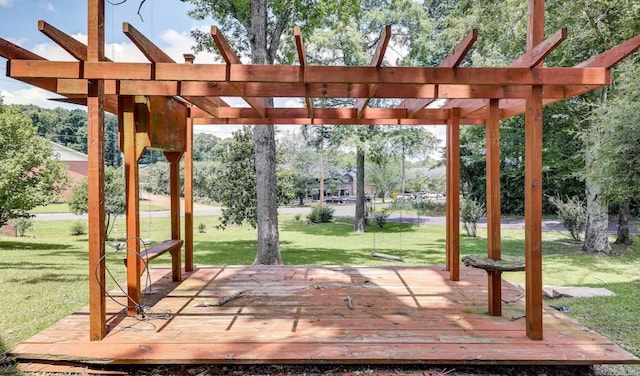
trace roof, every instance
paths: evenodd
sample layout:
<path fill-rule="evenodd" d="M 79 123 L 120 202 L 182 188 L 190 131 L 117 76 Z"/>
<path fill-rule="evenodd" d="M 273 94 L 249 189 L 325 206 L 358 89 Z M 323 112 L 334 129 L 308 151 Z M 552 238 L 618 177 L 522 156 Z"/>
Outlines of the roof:
<path fill-rule="evenodd" d="M 53 151 L 60 161 L 67 162 L 83 161 L 84 162 L 88 161 L 88 156 L 85 154 L 54 142 L 49 140 L 46 140 L 51 143 L 53 147 Z"/>

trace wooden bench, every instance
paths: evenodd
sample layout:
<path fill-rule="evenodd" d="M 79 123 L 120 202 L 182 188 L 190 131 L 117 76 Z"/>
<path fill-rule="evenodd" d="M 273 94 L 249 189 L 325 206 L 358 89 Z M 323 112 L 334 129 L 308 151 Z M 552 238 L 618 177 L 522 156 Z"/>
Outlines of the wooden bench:
<path fill-rule="evenodd" d="M 172 273 L 173 281 L 181 281 L 181 249 L 184 242 L 181 240 L 166 240 L 147 248 L 145 250 L 141 250 L 140 257 L 148 263 L 154 259 L 167 252 L 171 253 L 172 261 Z M 125 267 L 127 264 L 127 257 L 124 260 Z"/>

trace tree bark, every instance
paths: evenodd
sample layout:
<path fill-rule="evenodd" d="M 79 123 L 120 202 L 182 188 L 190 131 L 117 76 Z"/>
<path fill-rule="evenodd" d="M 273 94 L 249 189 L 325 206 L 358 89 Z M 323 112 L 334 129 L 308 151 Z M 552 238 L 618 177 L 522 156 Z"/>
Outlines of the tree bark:
<path fill-rule="evenodd" d="M 277 212 L 276 180 L 276 150 L 274 125 L 259 125 L 254 128 L 253 139 L 255 145 L 256 161 L 255 159 L 257 202 L 257 253 L 253 264 L 263 264 L 267 265 L 282 264 L 282 260 L 279 245 L 279 236 Z M 267 60 L 267 0 L 251 0 L 251 17 L 250 40 L 253 64 L 265 64 Z"/>
<path fill-rule="evenodd" d="M 357 162 L 356 187 L 357 195 L 355 213 L 353 232 L 366 232 L 365 215 L 365 205 L 364 182 L 365 154 L 362 146 L 357 146 Z"/>
<path fill-rule="evenodd" d="M 585 238 L 582 250 L 585 252 L 611 254 L 611 247 L 608 240 L 608 202 L 602 191 L 602 187 L 592 178 L 587 175 L 585 182 L 585 186 L 587 202 L 586 215 L 587 213 L 587 221 L 585 234 Z M 588 146 L 585 155 L 586 168 L 589 170 L 593 164 L 593 152 L 589 151 L 590 146 Z"/>
<path fill-rule="evenodd" d="M 628 245 L 632 244 L 632 240 L 629 235 L 629 227 L 630 205 L 630 199 L 626 199 L 619 205 L 618 216 L 618 223 L 617 238 L 614 244 L 623 244 Z"/>
<path fill-rule="evenodd" d="M 321 145 L 320 152 L 320 166 L 319 187 L 319 199 L 320 205 L 324 204 L 324 159 L 323 157 L 324 151 Z"/>

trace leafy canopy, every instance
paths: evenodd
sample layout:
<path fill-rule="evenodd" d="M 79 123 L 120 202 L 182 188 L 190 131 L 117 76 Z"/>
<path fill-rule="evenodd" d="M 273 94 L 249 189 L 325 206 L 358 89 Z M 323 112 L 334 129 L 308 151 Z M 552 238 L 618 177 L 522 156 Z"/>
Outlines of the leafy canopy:
<path fill-rule="evenodd" d="M 30 217 L 29 211 L 37 206 L 45 205 L 57 199 L 62 191 L 68 184 L 68 179 L 64 165 L 54 158 L 51 144 L 37 135 L 37 130 L 28 117 L 21 115 L 16 108 L 3 105 L 0 97 L 0 227 L 7 223 L 9 219 Z"/>

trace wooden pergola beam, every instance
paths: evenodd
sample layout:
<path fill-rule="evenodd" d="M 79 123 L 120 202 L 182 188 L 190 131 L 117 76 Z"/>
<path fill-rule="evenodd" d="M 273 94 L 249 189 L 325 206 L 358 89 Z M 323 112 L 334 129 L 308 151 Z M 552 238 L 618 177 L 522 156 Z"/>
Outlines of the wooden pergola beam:
<path fill-rule="evenodd" d="M 155 63 L 176 63 L 173 59 L 131 25 L 127 22 L 123 22 L 123 33 L 131 40 L 150 62 Z M 221 106 L 228 106 L 224 101 L 216 97 L 207 97 L 207 98 L 192 96 L 183 96 L 184 99 L 207 112 L 214 117 L 217 116 L 217 109 Z"/>
<path fill-rule="evenodd" d="M 234 86 L 225 82 L 218 82 L 214 84 L 207 82 L 185 81 L 178 81 L 120 80 L 117 86 L 115 80 L 105 80 L 105 95 L 143 95 L 197 97 L 238 96 L 238 91 Z M 336 98 L 363 98 L 369 94 L 368 85 L 364 84 L 348 84 L 342 83 L 334 84 L 266 83 L 248 83 L 243 87 L 242 97 L 259 97 L 270 96 L 275 97 Z M 449 84 L 438 85 L 438 98 L 455 98 L 478 99 L 474 101 L 466 101 L 472 103 L 480 103 L 484 97 L 504 99 L 509 98 L 525 98 L 529 85 Z M 372 98 L 398 98 L 400 95 L 413 98 L 432 98 L 436 96 L 436 85 L 430 84 L 385 84 L 379 86 Z M 58 79 L 56 91 L 60 94 L 69 96 L 86 95 L 86 79 Z M 574 92 L 585 89 L 587 85 L 543 85 L 543 98 L 562 99 Z M 220 107 L 228 107 L 224 102 Z M 594 86 L 591 90 L 600 86 Z"/>
<path fill-rule="evenodd" d="M 387 24 L 381 32 L 378 41 L 376 49 L 371 59 L 370 66 L 377 68 L 381 67 L 384 57 L 387 48 L 391 37 L 391 26 Z M 357 98 L 355 101 L 355 107 L 357 111 L 357 117 L 359 118 L 362 114 L 363 110 L 367 107 L 370 100 L 377 90 L 379 86 L 378 84 L 369 84 L 367 96 L 364 98 Z"/>
<path fill-rule="evenodd" d="M 542 63 L 543 60 L 561 43 L 567 38 L 567 28 L 562 28 L 555 33 L 550 37 L 536 46 L 532 49 L 527 51 L 517 59 L 510 64 L 508 68 L 532 68 Z M 466 107 L 470 113 L 485 106 L 486 102 L 482 100 L 475 101 L 471 104 L 467 102 L 459 100 L 450 100 L 442 107 L 445 108 Z M 493 96 L 487 96 L 484 98 L 500 98 Z"/>
<path fill-rule="evenodd" d="M 354 84 L 431 84 L 470 85 L 607 85 L 611 84 L 611 74 L 607 68 L 598 67 L 576 68 L 455 68 L 431 67 L 412 68 L 404 67 L 362 67 L 308 66 L 304 68 L 292 66 L 262 65 L 230 65 L 228 74 L 224 65 L 205 64 L 137 63 L 102 62 L 85 62 L 83 68 L 79 62 L 57 62 L 33 60 L 10 60 L 6 68 L 9 76 L 15 78 L 30 78 L 43 77 L 76 79 L 151 80 L 215 82 L 226 81 L 234 84 L 259 83 L 293 83 L 314 84 L 331 83 Z"/>
<path fill-rule="evenodd" d="M 299 63 L 301 67 L 305 67 L 307 64 L 306 52 L 304 46 L 303 38 L 302 33 L 300 27 L 296 25 L 294 28 L 294 35 L 296 46 Z M 303 95 L 305 102 L 305 104 L 309 118 L 313 118 L 313 97 L 306 95 L 306 84 L 305 86 L 305 95 Z"/>
<path fill-rule="evenodd" d="M 446 240 L 446 266 L 452 281 L 458 281 L 460 278 L 459 268 L 460 260 L 460 198 L 460 121 L 461 121 L 459 109 L 455 108 L 447 111 L 450 114 L 447 122 L 446 135 Z"/>
<path fill-rule="evenodd" d="M 454 49 L 454 51 L 443 60 L 439 66 L 442 67 L 457 67 L 462 62 L 477 39 L 478 35 L 478 29 L 473 29 Z M 441 88 L 436 88 L 436 93 L 432 98 L 418 99 L 406 99 L 397 107 L 402 108 L 406 108 L 408 111 L 408 115 L 411 119 L 420 110 L 424 108 L 435 100 L 436 97 L 440 97 L 439 90 Z"/>
<path fill-rule="evenodd" d="M 225 67 L 225 74 L 228 78 L 234 65 L 241 65 L 242 63 L 237 55 L 226 39 L 216 26 L 211 26 L 211 35 L 221 55 L 227 64 Z M 245 83 L 237 83 L 233 83 L 233 84 L 239 94 L 246 103 L 260 113 L 264 114 L 265 109 L 269 107 L 268 102 L 265 98 L 255 98 L 242 96 Z"/>
<path fill-rule="evenodd" d="M 46 60 L 46 59 L 9 41 L 0 37 L 0 55 L 10 61 L 13 60 Z M 16 78 L 16 79 L 25 83 L 39 87 L 45 90 L 55 92 L 57 87 L 56 79 L 50 78 L 21 78 L 23 79 Z"/>
<path fill-rule="evenodd" d="M 82 61 L 87 61 L 87 46 L 81 42 L 77 40 L 53 26 L 42 20 L 38 20 L 38 30 L 40 31 L 52 40 L 76 59 Z M 105 58 L 106 62 L 111 60 Z"/>

